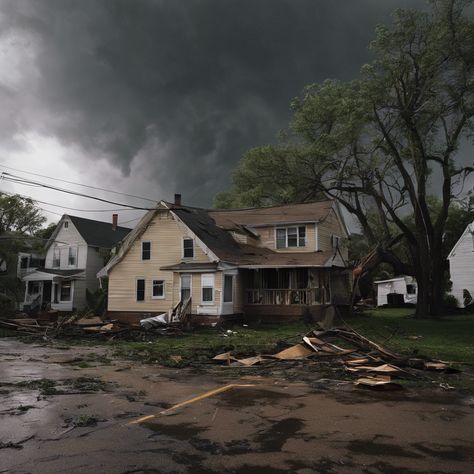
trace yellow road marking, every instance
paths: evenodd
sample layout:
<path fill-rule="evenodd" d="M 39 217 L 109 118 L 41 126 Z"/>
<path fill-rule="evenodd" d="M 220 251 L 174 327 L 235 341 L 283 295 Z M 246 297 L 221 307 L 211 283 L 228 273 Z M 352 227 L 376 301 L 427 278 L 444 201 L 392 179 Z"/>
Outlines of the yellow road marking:
<path fill-rule="evenodd" d="M 169 412 L 187 405 L 232 389 L 236 388 L 251 387 L 255 386 L 255 384 L 231 384 L 212 390 L 188 400 L 181 402 L 154 415 L 148 415 L 133 421 L 127 424 L 139 424 L 149 420 L 165 414 Z"/>

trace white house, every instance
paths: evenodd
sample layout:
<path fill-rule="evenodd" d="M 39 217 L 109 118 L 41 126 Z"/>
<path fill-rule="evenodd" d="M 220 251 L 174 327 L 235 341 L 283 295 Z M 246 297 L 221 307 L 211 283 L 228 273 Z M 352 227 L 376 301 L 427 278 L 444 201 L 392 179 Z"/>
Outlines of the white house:
<path fill-rule="evenodd" d="M 456 297 L 459 307 L 464 307 L 464 290 L 467 290 L 474 299 L 474 221 L 470 225 L 468 225 L 448 256 L 450 271 L 450 277 L 452 284 L 451 294 Z"/>
<path fill-rule="evenodd" d="M 102 249 L 111 249 L 129 233 L 131 229 L 116 226 L 117 214 L 112 224 L 68 215 L 63 215 L 47 244 L 44 266 L 37 268 L 27 269 L 22 279 L 26 284 L 23 310 L 29 310 L 48 307 L 61 311 L 70 311 L 83 309 L 86 305 L 86 290 L 95 291 L 98 287 L 97 272 L 103 267 L 105 254 L 101 253 Z M 27 266 L 23 259 L 23 265 Z"/>
<path fill-rule="evenodd" d="M 417 300 L 417 284 L 415 278 L 408 276 L 402 276 L 385 280 L 373 281 L 377 289 L 377 306 L 383 306 L 388 304 L 387 295 L 395 293 L 403 295 L 404 303 L 416 304 Z"/>

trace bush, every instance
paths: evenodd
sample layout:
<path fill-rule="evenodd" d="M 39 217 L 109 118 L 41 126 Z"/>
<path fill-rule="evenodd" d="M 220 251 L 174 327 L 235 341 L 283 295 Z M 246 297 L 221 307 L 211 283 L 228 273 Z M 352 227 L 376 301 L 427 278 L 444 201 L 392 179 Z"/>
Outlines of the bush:
<path fill-rule="evenodd" d="M 449 294 L 446 294 L 443 299 L 443 305 L 445 309 L 450 310 L 454 310 L 458 308 L 459 306 L 457 298 L 453 295 Z"/>
<path fill-rule="evenodd" d="M 464 289 L 463 292 L 463 299 L 464 305 L 465 307 L 469 306 L 474 302 L 472 297 L 470 293 L 467 289 Z"/>
<path fill-rule="evenodd" d="M 11 298 L 5 295 L 1 294 L 0 295 L 0 317 L 11 316 L 15 313 L 16 309 L 16 302 Z"/>

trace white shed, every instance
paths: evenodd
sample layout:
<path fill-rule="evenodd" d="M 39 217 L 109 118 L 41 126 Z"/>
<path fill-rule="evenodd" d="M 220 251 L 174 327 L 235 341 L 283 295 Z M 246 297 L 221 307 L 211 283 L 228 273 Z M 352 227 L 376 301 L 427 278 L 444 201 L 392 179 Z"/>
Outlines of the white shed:
<path fill-rule="evenodd" d="M 383 306 L 388 304 L 387 295 L 393 293 L 402 294 L 404 298 L 404 303 L 416 304 L 417 300 L 417 284 L 415 279 L 410 276 L 401 276 L 394 278 L 385 280 L 373 281 L 377 289 L 377 306 Z"/>
<path fill-rule="evenodd" d="M 474 299 L 474 221 L 470 225 L 468 225 L 448 256 L 450 271 L 450 277 L 452 284 L 451 294 L 457 298 L 459 307 L 464 307 L 464 290 L 468 290 Z"/>

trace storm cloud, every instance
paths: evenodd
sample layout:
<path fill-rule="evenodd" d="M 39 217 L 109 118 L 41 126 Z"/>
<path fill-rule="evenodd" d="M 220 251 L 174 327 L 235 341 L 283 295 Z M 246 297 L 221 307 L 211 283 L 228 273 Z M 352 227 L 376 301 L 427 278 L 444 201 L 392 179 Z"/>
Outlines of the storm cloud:
<path fill-rule="evenodd" d="M 424 2 L 393 0 L 167 0 L 0 0 L 0 138 L 4 150 L 20 146 L 14 137 L 29 132 L 57 139 L 66 146 L 80 147 L 87 158 L 81 165 L 87 178 L 88 161 L 104 159 L 125 176 L 130 175 L 133 165 L 139 163 L 139 171 L 148 177 L 160 194 L 157 199 L 180 191 L 188 204 L 210 205 L 214 195 L 229 185 L 232 171 L 245 151 L 254 146 L 274 141 L 278 131 L 286 126 L 290 117 L 289 103 L 306 84 L 332 78 L 347 80 L 356 77 L 362 64 L 370 60 L 368 48 L 376 23 L 390 21 L 390 12 L 399 7 L 424 7 Z"/>

